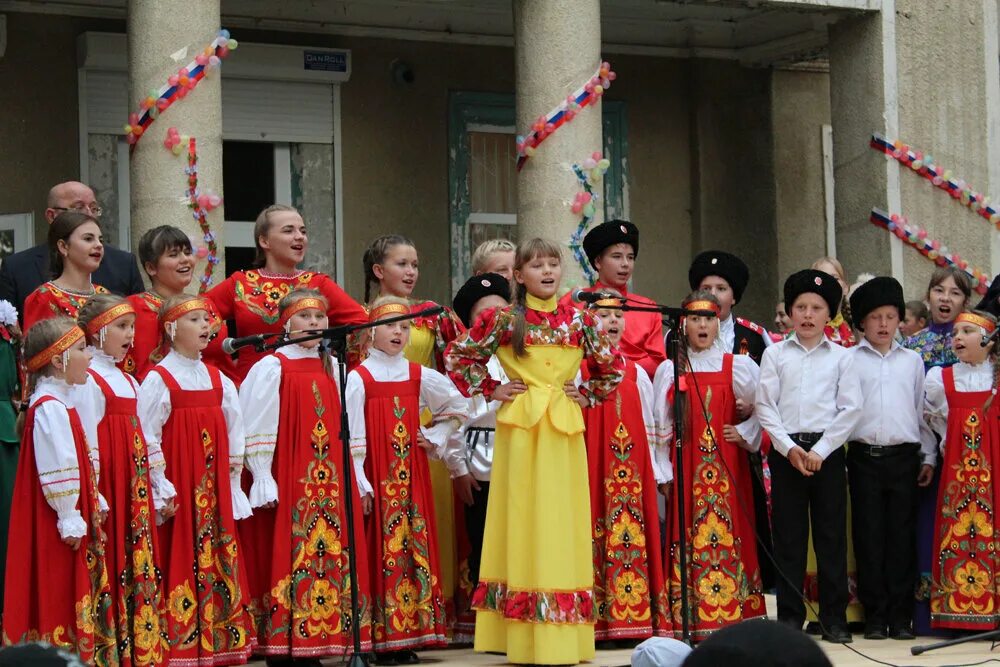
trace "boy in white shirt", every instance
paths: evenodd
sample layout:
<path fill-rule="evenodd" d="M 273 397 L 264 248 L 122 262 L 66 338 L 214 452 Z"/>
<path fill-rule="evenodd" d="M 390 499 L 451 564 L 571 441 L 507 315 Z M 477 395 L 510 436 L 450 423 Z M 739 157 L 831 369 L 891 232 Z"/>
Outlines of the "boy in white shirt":
<path fill-rule="evenodd" d="M 914 600 L 917 484 L 930 481 L 936 457 L 934 437 L 922 417 L 924 388 L 924 369 L 920 354 L 900 346 L 894 338 L 905 309 L 902 285 L 892 277 L 876 277 L 858 287 L 850 298 L 851 311 L 865 337 L 852 351 L 852 373 L 857 376 L 861 393 L 861 413 L 848 444 L 847 459 L 853 520 L 852 529 L 858 572 L 858 595 L 865 610 L 865 639 L 913 639 L 911 628 Z"/>
<path fill-rule="evenodd" d="M 855 426 L 860 410 L 857 380 L 848 372 L 851 360 L 847 349 L 829 341 L 824 334 L 824 327 L 841 302 L 842 290 L 835 277 L 810 268 L 791 275 L 784 284 L 784 296 L 795 335 L 770 347 L 764 352 L 755 404 L 758 421 L 771 437 L 772 449 L 768 457 L 772 475 L 772 518 L 775 562 L 786 577 L 777 577 L 778 620 L 800 629 L 806 616 L 801 584 L 805 576 L 807 544 L 811 517 L 818 565 L 820 616 L 824 639 L 838 644 L 852 641 L 845 617 L 848 600 L 846 521 L 847 488 L 844 443 Z"/>

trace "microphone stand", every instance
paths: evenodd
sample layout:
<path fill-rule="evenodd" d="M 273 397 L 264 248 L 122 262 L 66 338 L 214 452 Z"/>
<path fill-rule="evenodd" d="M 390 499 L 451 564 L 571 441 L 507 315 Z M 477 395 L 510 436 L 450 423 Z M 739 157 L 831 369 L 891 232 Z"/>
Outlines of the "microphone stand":
<path fill-rule="evenodd" d="M 700 315 L 700 312 L 662 305 L 645 306 L 631 305 L 626 303 L 621 306 L 622 311 L 655 312 L 661 314 L 663 324 L 670 332 L 667 354 L 673 365 L 673 374 L 674 390 L 672 400 L 672 406 L 675 458 L 675 489 L 677 518 L 680 537 L 678 547 L 681 575 L 681 605 L 682 641 L 691 645 L 689 588 L 690 573 L 688 567 L 688 540 L 685 509 L 683 495 L 685 487 L 684 446 L 683 420 L 680 414 L 680 370 L 678 361 L 679 347 L 679 319 L 686 315 Z"/>
<path fill-rule="evenodd" d="M 353 493 L 356 485 L 350 448 L 350 430 L 346 402 L 347 368 L 347 342 L 350 334 L 377 326 L 407 320 L 439 313 L 444 309 L 439 306 L 418 312 L 355 325 L 345 325 L 306 332 L 305 336 L 290 339 L 289 334 L 281 334 L 279 340 L 266 344 L 262 341 L 252 346 L 258 351 L 271 351 L 287 345 L 318 339 L 322 340 L 321 355 L 329 348 L 336 355 L 339 373 L 338 381 L 340 394 L 340 427 L 345 485 L 345 508 L 348 540 L 348 565 L 350 574 L 351 622 L 353 652 L 346 667 L 368 667 L 367 656 L 361 651 L 360 622 L 360 610 L 358 600 L 358 593 Z"/>

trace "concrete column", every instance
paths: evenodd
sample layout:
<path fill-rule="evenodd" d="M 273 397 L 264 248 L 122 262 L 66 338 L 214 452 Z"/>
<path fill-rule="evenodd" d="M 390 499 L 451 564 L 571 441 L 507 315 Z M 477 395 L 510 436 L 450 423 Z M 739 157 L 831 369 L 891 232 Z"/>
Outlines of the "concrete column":
<path fill-rule="evenodd" d="M 180 134 L 194 136 L 197 141 L 199 187 L 223 194 L 221 92 L 220 74 L 218 69 L 200 81 L 196 88 L 159 115 L 136 145 L 130 159 L 131 236 L 133 250 L 144 232 L 159 225 L 171 224 L 199 238 L 201 232 L 184 198 L 187 185 L 187 151 L 177 157 L 163 146 L 168 127 L 176 127 Z M 215 38 L 220 27 L 220 0 L 199 0 L 193 3 L 186 0 L 128 0 L 129 91 L 130 109 L 136 110 L 140 101 L 153 89 L 159 89 L 169 77 L 194 59 L 195 55 Z M 208 219 L 218 240 L 220 259 L 224 247 L 223 230 L 224 210 L 221 206 L 208 214 Z M 224 263 L 215 268 L 215 283 L 224 278 Z M 204 266 L 200 261 L 191 290 L 196 289 Z"/>
<path fill-rule="evenodd" d="M 526 133 L 536 119 L 556 106 L 594 74 L 600 62 L 601 29 L 599 0 L 514 0 L 516 83 L 516 114 L 518 132 Z M 572 120 L 546 139 L 524 166 L 518 178 L 518 234 L 521 239 L 544 237 L 566 246 L 579 222 L 579 217 L 571 213 L 569 204 L 580 189 L 579 181 L 569 167 L 586 159 L 595 151 L 602 151 L 601 104 L 597 103 L 584 109 Z M 563 287 L 583 284 L 582 270 L 567 250 L 564 256 Z M 603 209 L 599 205 L 594 225 L 603 221 Z"/>
<path fill-rule="evenodd" d="M 867 221 L 872 205 L 903 215 L 928 230 L 928 234 L 981 269 L 991 273 L 999 269 L 992 226 L 917 174 L 867 147 L 871 132 L 876 130 L 926 153 L 981 192 L 1000 197 L 1000 165 L 996 158 L 1000 112 L 1000 73 L 996 0 L 970 0 L 960 3 L 929 3 L 918 0 L 883 0 L 881 12 L 840 22 L 830 29 L 831 91 L 836 191 L 837 252 L 852 278 L 860 271 L 890 272 L 903 281 L 908 299 L 922 296 L 934 264 Z"/>
<path fill-rule="evenodd" d="M 898 103 L 895 76 L 894 12 L 890 0 L 882 13 L 870 14 L 840 21 L 830 28 L 830 76 L 834 174 L 836 247 L 827 250 L 842 260 L 850 280 L 862 270 L 882 275 L 891 274 L 903 281 L 899 241 L 891 241 L 888 233 L 873 226 L 868 220 L 873 205 L 897 213 L 899 205 L 898 170 L 867 146 L 871 133 L 877 131 L 893 137 L 898 131 Z"/>

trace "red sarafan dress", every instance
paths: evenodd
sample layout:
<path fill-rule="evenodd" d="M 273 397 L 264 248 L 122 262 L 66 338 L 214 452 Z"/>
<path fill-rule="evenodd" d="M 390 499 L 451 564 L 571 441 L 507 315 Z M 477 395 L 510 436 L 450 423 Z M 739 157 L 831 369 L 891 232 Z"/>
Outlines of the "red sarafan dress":
<path fill-rule="evenodd" d="M 96 294 L 108 294 L 107 290 L 99 285 L 93 285 L 94 291 L 90 293 L 79 293 L 61 289 L 52 282 L 48 281 L 39 286 L 25 299 L 23 317 L 23 329 L 26 333 L 34 323 L 41 320 L 63 315 L 76 319 L 79 310 L 90 297 Z"/>
<path fill-rule="evenodd" d="M 141 382 L 145 379 L 146 374 L 165 357 L 170 348 L 165 341 L 164 332 L 159 321 L 159 311 L 164 301 L 162 297 L 150 291 L 125 297 L 136 311 L 135 334 L 132 346 L 124 358 L 118 365 L 122 370 L 132 375 Z M 235 362 L 222 349 L 222 341 L 229 335 L 227 326 L 213 307 L 209 313 L 211 320 L 211 339 L 202 356 L 205 362 L 216 367 L 234 382 L 238 381 Z"/>
<path fill-rule="evenodd" d="M 339 435 L 341 410 L 338 387 L 324 369 L 317 349 L 290 345 L 256 363 L 241 386 L 240 399 L 244 410 L 247 435 L 247 465 L 255 474 L 249 497 L 255 514 L 239 524 L 241 542 L 244 546 L 243 562 L 247 569 L 260 653 L 269 656 L 313 657 L 342 655 L 353 650 L 346 493 L 353 494 L 354 539 L 362 649 L 371 651 L 371 607 L 369 562 L 364 533 L 364 522 L 358 489 L 344 469 L 343 449 Z M 273 509 L 261 506 L 277 500 Z"/>
<path fill-rule="evenodd" d="M 934 533 L 935 537 L 930 604 L 932 627 L 982 631 L 995 629 L 1000 621 L 1000 555 L 997 551 L 997 526 L 995 513 L 998 499 L 994 465 L 1000 452 L 1000 399 L 994 397 L 988 411 L 982 410 L 992 391 L 961 391 L 956 388 L 955 373 L 969 369 L 969 364 L 960 363 L 955 366 L 932 370 L 927 379 L 928 384 L 933 385 L 932 375 L 940 374 L 947 403 L 947 434 L 945 438 Z M 992 370 L 986 362 L 981 373 L 985 380 L 981 385 L 989 386 L 992 381 Z M 930 400 L 933 390 L 929 386 L 926 394 Z"/>
<path fill-rule="evenodd" d="M 3 645 L 42 640 L 78 653 L 84 662 L 102 667 L 119 665 L 109 581 L 99 524 L 99 506 L 97 482 L 80 419 L 69 403 L 72 389 L 62 381 L 42 377 L 33 395 L 26 417 L 12 502 L 10 536 L 6 572 L 3 623 Z M 62 536 L 81 538 L 77 551 L 63 542 Z"/>
<path fill-rule="evenodd" d="M 427 453 L 416 442 L 421 423 L 421 403 L 425 404 L 435 419 L 459 416 L 467 404 L 447 378 L 434 371 L 405 360 L 401 355 L 393 357 L 373 349 L 369 358 L 350 374 L 347 397 L 355 462 L 361 456 L 364 462 L 358 481 L 362 495 L 373 492 L 373 510 L 366 518 L 367 547 L 371 559 L 373 638 L 375 651 L 392 651 L 444 645 L 447 639 L 446 609 L 442 591 L 432 487 Z M 426 439 L 440 449 L 458 423 L 449 429 L 444 423 L 423 429 Z M 398 381 L 377 381 L 373 373 L 376 366 L 380 375 L 392 372 L 392 377 L 405 373 Z"/>
<path fill-rule="evenodd" d="M 97 350 L 89 372 L 91 379 L 83 391 L 92 392 L 81 406 L 81 420 L 94 424 L 100 464 L 99 490 L 110 505 L 108 517 L 103 527 L 107 536 L 105 547 L 112 605 L 115 614 L 121 665 L 161 665 L 168 657 L 165 608 L 156 552 L 155 516 L 149 454 L 137 415 L 138 382 L 114 366 L 113 359 Z M 130 395 L 121 397 L 111 382 Z"/>
<path fill-rule="evenodd" d="M 684 489 L 673 483 L 667 522 L 669 545 L 667 565 L 674 635 L 679 637 L 681 630 L 681 581 L 686 580 L 689 592 L 691 634 L 696 641 L 703 640 L 713 632 L 743 620 L 766 615 L 755 539 L 752 490 L 748 457 L 742 449 L 724 439 L 723 426 L 737 424 L 735 384 L 743 401 L 752 401 L 759 374 L 756 364 L 746 355 L 735 356 L 713 348 L 705 352 L 688 354 L 695 373 L 684 374 L 681 379 L 687 402 L 683 452 L 685 473 Z M 668 360 L 658 369 L 655 394 L 664 407 L 658 422 L 672 440 L 671 411 L 673 367 Z M 688 573 L 682 573 L 679 553 L 680 533 L 676 508 L 678 502 L 684 502 Z M 759 427 L 753 417 L 739 427 L 752 448 L 759 446 Z M 677 470 L 676 448 L 670 447 L 672 469 Z M 734 363 L 740 363 L 739 378 L 734 382 Z"/>
<path fill-rule="evenodd" d="M 240 337 L 257 334 L 281 332 L 280 317 L 278 305 L 282 298 L 296 288 L 307 288 L 319 291 L 327 300 L 330 326 L 367 322 L 367 316 L 362 306 L 349 297 L 339 285 L 326 274 L 308 271 L 300 271 L 290 275 L 268 273 L 260 269 L 237 271 L 205 295 L 214 303 L 222 320 L 235 320 L 237 333 Z M 257 361 L 268 353 L 258 352 L 251 347 L 245 347 L 239 351 L 236 363 L 238 379 L 242 380 Z"/>
<path fill-rule="evenodd" d="M 453 643 L 472 643 L 475 615 L 471 608 L 473 585 L 469 577 L 468 561 L 471 548 L 465 528 L 464 505 L 455 495 L 450 471 L 442 461 L 430 460 L 429 467 L 434 498 L 434 510 L 442 593 L 446 606 L 448 633 Z M 443 311 L 435 315 L 417 317 L 411 321 L 410 338 L 403 354 L 409 361 L 444 373 L 444 354 L 447 346 L 465 332 L 465 327 L 450 308 L 445 307 Z M 410 305 L 411 315 L 439 306 L 434 301 L 413 301 Z"/>
<path fill-rule="evenodd" d="M 170 666 L 245 664 L 255 643 L 246 587 L 246 574 L 242 571 L 234 517 L 234 498 L 243 493 L 232 485 L 230 468 L 242 463 L 242 429 L 235 387 L 215 368 L 172 352 L 147 375 L 140 391 L 140 417 L 148 442 L 161 441 L 168 475 L 177 491 L 177 513 L 158 528 L 158 551 L 164 567 L 164 591 L 167 596 L 168 634 L 170 645 Z M 199 377 L 206 388 L 182 388 L 181 381 L 189 385 Z M 226 391 L 237 405 L 226 403 Z"/>
<path fill-rule="evenodd" d="M 595 632 L 595 640 L 642 639 L 655 635 L 664 636 L 670 631 L 669 606 L 663 572 L 663 558 L 660 538 L 657 485 L 669 481 L 669 477 L 655 468 L 650 443 L 655 437 L 652 384 L 646 372 L 634 362 L 626 360 L 624 379 L 607 399 L 596 406 L 583 409 L 588 462 L 593 533 Z M 588 375 L 584 366 L 582 373 L 585 379 Z"/>

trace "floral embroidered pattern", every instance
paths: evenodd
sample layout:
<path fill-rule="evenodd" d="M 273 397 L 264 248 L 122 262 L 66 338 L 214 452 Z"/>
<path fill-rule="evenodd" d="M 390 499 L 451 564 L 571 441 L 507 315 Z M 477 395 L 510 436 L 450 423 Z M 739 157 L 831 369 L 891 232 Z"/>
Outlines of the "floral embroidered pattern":
<path fill-rule="evenodd" d="M 609 397 L 624 377 L 624 359 L 606 336 L 600 333 L 597 322 L 592 314 L 569 305 L 560 305 L 554 313 L 525 309 L 526 331 L 525 339 L 526 345 L 583 347 L 589 376 L 580 387 L 581 394 L 599 401 Z M 452 343 L 448 348 L 445 360 L 449 375 L 460 391 L 467 395 L 482 393 L 488 398 L 499 383 L 490 377 L 486 364 L 500 346 L 510 345 L 513 330 L 515 306 L 486 311 L 469 331 L 469 335 Z"/>
<path fill-rule="evenodd" d="M 79 310 L 92 295 L 81 295 L 64 291 L 50 281 L 41 285 L 38 289 L 39 296 L 43 297 L 48 305 L 51 316 L 60 316 L 64 315 L 76 319 Z M 99 285 L 94 285 L 94 294 L 109 294 L 108 290 Z"/>
<path fill-rule="evenodd" d="M 234 280 L 235 286 L 235 299 L 244 304 L 250 311 L 258 316 L 268 325 L 272 325 L 278 322 L 279 318 L 278 304 L 282 298 L 293 290 L 300 287 L 306 288 L 315 274 L 311 272 L 301 272 L 290 279 L 284 276 L 273 279 L 263 276 L 259 270 L 250 270 L 243 273 L 243 280 Z"/>
<path fill-rule="evenodd" d="M 224 529 L 217 508 L 219 501 L 214 477 L 218 463 L 216 444 L 207 429 L 201 429 L 201 440 L 204 459 L 204 471 L 194 491 L 194 504 L 196 508 L 195 539 L 196 554 L 192 566 L 195 584 L 186 579 L 171 591 L 168 600 L 168 609 L 173 622 L 169 636 L 175 638 L 171 649 L 190 650 L 198 647 L 213 654 L 227 653 L 242 650 L 249 643 L 248 631 L 243 622 L 242 594 L 239 583 L 236 537 Z"/>
<path fill-rule="evenodd" d="M 88 526 L 88 539 L 86 547 L 86 563 L 90 587 L 90 594 L 85 596 L 76 606 L 77 614 L 77 628 L 81 640 L 76 649 L 84 660 L 91 660 L 97 665 L 117 665 L 119 660 L 107 567 L 103 539 L 103 533 L 96 521 L 101 512 L 96 474 L 93 465 L 85 464 L 81 466 L 89 482 L 90 515 L 91 519 Z M 89 656 L 85 648 L 88 643 L 84 638 L 92 638 L 92 652 Z"/>
<path fill-rule="evenodd" d="M 118 630 L 123 661 L 130 656 L 134 665 L 157 665 L 163 662 L 167 648 L 166 623 L 160 585 L 162 575 L 154 562 L 152 546 L 152 532 L 154 528 L 150 515 L 148 465 L 146 446 L 137 420 L 134 416 L 129 418 L 132 430 L 132 462 L 134 466 L 131 482 L 131 517 L 125 528 L 131 532 L 126 537 L 132 560 L 116 574 L 125 596 L 120 602 L 125 607 L 117 618 L 130 620 L 131 625 L 121 624 Z"/>
<path fill-rule="evenodd" d="M 979 410 L 973 410 L 962 423 L 961 440 L 955 443 L 948 441 L 949 446 L 961 446 L 961 451 L 955 462 L 944 470 L 941 507 L 937 527 L 937 558 L 933 566 L 931 589 L 931 621 L 947 624 L 972 623 L 993 627 L 1000 619 L 997 603 L 1000 598 L 1000 557 L 997 553 L 991 467 L 983 451 L 984 439 L 982 418 Z"/>
<path fill-rule="evenodd" d="M 692 423 L 702 430 L 694 444 L 697 450 L 691 475 L 692 514 L 688 537 L 691 546 L 688 563 L 689 575 L 684 579 L 690 587 L 689 595 L 692 602 L 693 634 L 701 638 L 729 624 L 751 616 L 762 615 L 765 609 L 759 570 L 748 571 L 745 566 L 744 549 L 754 549 L 753 543 L 744 546 L 743 538 L 735 532 L 732 494 L 737 491 L 731 486 L 730 477 L 721 471 L 726 468 L 719 459 L 723 454 L 716 446 L 716 423 L 712 415 L 714 388 L 713 384 L 704 391 L 704 415 L 701 410 L 692 410 Z M 681 626 L 681 569 L 676 553 L 678 546 L 675 542 L 672 546 L 672 567 L 670 587 L 672 616 L 676 627 Z"/>
<path fill-rule="evenodd" d="M 474 609 L 495 612 L 503 615 L 506 619 L 527 622 L 553 624 L 584 624 L 593 622 L 594 607 L 593 602 L 593 594 L 592 590 L 564 591 L 517 590 L 509 588 L 504 582 L 492 582 L 482 581 L 477 588 L 472 603 Z"/>
<path fill-rule="evenodd" d="M 604 477 L 604 517 L 595 517 L 593 536 L 593 559 L 595 571 L 594 601 L 598 621 L 610 626 L 624 622 L 633 623 L 649 628 L 652 614 L 649 594 L 650 590 L 647 547 L 642 502 L 644 490 L 640 471 L 631 457 L 634 446 L 633 440 L 621 418 L 621 396 L 616 393 L 615 410 L 619 420 L 608 446 L 615 462 L 611 475 Z"/>
<path fill-rule="evenodd" d="M 444 606 L 437 580 L 432 574 L 430 562 L 432 536 L 425 518 L 413 501 L 412 484 L 413 480 L 412 437 L 406 423 L 406 410 L 395 397 L 393 414 L 395 421 L 391 433 L 391 458 L 387 475 L 380 482 L 381 515 L 383 519 L 382 538 L 382 571 L 385 578 L 385 595 L 374 603 L 373 617 L 374 637 L 377 642 L 390 647 L 396 637 L 404 637 L 428 628 L 441 627 L 444 623 Z"/>
<path fill-rule="evenodd" d="M 904 347 L 915 351 L 921 356 L 926 369 L 938 366 L 946 367 L 955 364 L 957 360 L 952 349 L 952 325 L 945 327 L 938 325 L 933 325 L 908 338 L 903 342 Z"/>
<path fill-rule="evenodd" d="M 310 431 L 308 446 L 312 456 L 299 482 L 302 486 L 292 512 L 292 573 L 278 581 L 256 611 L 259 637 L 266 641 L 284 635 L 303 641 L 316 638 L 327 640 L 343 632 L 351 624 L 350 573 L 346 537 L 341 519 L 343 512 L 341 505 L 343 491 L 336 467 L 331 458 L 330 436 L 327 426 L 327 410 L 316 382 L 312 382 L 312 410 L 315 420 Z M 365 628 L 371 621 L 370 601 L 362 596 L 359 601 L 361 625 Z"/>

